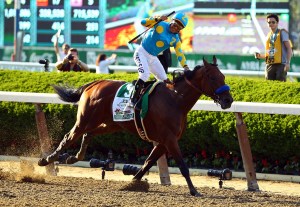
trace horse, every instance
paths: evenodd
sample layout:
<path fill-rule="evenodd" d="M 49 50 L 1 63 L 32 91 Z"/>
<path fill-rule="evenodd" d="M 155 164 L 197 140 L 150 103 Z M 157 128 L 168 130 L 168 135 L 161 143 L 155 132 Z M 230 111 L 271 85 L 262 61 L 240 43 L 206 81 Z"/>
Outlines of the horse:
<path fill-rule="evenodd" d="M 186 127 L 187 119 L 187 115 L 202 94 L 212 98 L 216 104 L 220 105 L 222 109 L 230 108 L 233 101 L 229 86 L 225 84 L 225 77 L 218 68 L 216 56 L 213 56 L 213 63 L 209 63 L 203 57 L 203 66 L 198 65 L 192 70 L 186 70 L 180 75 L 173 80 L 173 90 L 162 82 L 156 86 L 153 94 L 149 98 L 149 104 L 148 112 L 144 120 L 144 125 L 147 130 L 147 134 L 150 141 L 158 143 L 153 148 L 150 154 L 138 172 L 134 175 L 133 180 L 140 181 L 144 175 L 156 162 L 163 154 L 167 153 L 171 154 L 186 181 L 192 196 L 201 196 L 194 186 L 189 175 L 189 170 L 183 158 L 178 142 L 182 135 Z M 77 119 L 75 124 L 71 130 L 66 134 L 54 152 L 38 161 L 38 166 L 45 166 L 58 160 L 60 154 L 82 136 L 82 141 L 80 149 L 75 156 L 70 156 L 67 160 L 67 164 L 71 164 L 83 159 L 88 145 L 93 136 L 116 132 L 125 130 L 134 134 L 138 134 L 134 121 L 114 122 L 112 116 L 112 105 L 116 92 L 125 82 L 117 80 L 96 80 L 96 81 L 86 84 L 76 89 L 59 85 L 53 85 L 56 92 L 62 100 L 69 102 L 78 103 Z"/>

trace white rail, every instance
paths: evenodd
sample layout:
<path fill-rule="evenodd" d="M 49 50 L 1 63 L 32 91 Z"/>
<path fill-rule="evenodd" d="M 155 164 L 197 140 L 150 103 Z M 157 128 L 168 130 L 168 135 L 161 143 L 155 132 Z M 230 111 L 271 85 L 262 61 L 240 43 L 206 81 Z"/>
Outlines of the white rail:
<path fill-rule="evenodd" d="M 43 72 L 44 68 L 42 64 L 29 62 L 18 62 L 4 61 L 0 61 L 0 69 L 8 69 L 15 70 L 30 71 Z M 256 71 L 236 70 L 224 70 L 226 69 L 220 71 L 225 75 L 244 76 L 264 76 L 264 71 Z M 117 72 L 137 72 L 137 70 L 136 66 L 113 65 L 112 65 L 111 64 L 110 69 Z M 286 74 L 290 77 L 300 77 L 300 72 L 289 72 Z M 55 66 L 55 64 L 50 62 L 49 67 L 49 71 L 53 71 Z M 170 67 L 168 71 L 171 73 L 175 70 L 181 69 L 183 68 Z M 97 65 L 90 65 L 89 63 L 88 67 L 91 69 L 95 70 L 96 66 Z"/>
<path fill-rule="evenodd" d="M 296 115 L 300 115 L 300 104 L 286 104 L 266 103 L 244 102 L 233 102 L 231 108 L 225 110 L 221 109 L 221 107 L 217 105 L 212 101 L 204 100 L 198 100 L 192 109 L 193 110 L 215 111 L 232 112 L 260 113 L 271 114 L 281 114 Z M 68 103 L 60 100 L 57 94 L 43 93 L 14 92 L 10 92 L 0 91 L 0 101 L 18 102 L 35 103 L 40 103 L 63 104 L 74 104 L 72 103 Z"/>

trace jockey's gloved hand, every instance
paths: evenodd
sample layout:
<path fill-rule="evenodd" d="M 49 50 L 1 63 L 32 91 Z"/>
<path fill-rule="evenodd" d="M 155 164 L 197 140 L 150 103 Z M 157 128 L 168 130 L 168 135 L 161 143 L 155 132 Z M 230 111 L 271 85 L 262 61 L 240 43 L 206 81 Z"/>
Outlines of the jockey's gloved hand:
<path fill-rule="evenodd" d="M 184 71 L 190 70 L 188 66 L 186 64 L 184 67 Z"/>
<path fill-rule="evenodd" d="M 168 19 L 168 17 L 164 15 L 162 16 L 155 16 L 154 18 L 156 22 L 160 21 L 164 21 Z"/>
<path fill-rule="evenodd" d="M 164 15 L 159 18 L 161 21 L 164 21 L 168 19 L 168 17 Z"/>

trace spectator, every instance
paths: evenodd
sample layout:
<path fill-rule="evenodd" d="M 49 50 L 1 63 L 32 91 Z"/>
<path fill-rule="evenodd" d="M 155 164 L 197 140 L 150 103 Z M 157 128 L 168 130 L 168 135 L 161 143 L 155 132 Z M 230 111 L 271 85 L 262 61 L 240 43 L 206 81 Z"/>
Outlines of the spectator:
<path fill-rule="evenodd" d="M 105 74 L 109 74 L 109 65 L 114 63 L 116 60 L 117 55 L 116 54 L 112 54 L 108 59 L 106 54 L 99 54 L 96 60 L 96 73 L 101 74 L 99 73 Z"/>
<path fill-rule="evenodd" d="M 80 72 L 82 71 L 87 72 L 89 71 L 88 67 L 86 64 L 79 60 L 78 54 L 78 50 L 74 48 L 71 48 L 68 53 L 64 58 L 62 61 L 58 61 L 55 65 L 56 69 L 59 71 L 67 72 L 71 71 Z"/>
<path fill-rule="evenodd" d="M 268 34 L 266 39 L 265 54 L 255 53 L 255 58 L 260 59 L 266 59 L 265 76 L 266 80 L 273 80 L 286 81 L 287 72 L 289 71 L 290 67 L 290 62 L 292 54 L 292 50 L 289 38 L 288 32 L 284 29 L 278 29 L 279 17 L 275 14 L 269 14 L 267 17 L 267 22 L 271 31 Z"/>
<path fill-rule="evenodd" d="M 62 46 L 62 50 L 59 49 L 58 42 L 60 35 L 61 30 L 58 30 L 58 31 L 55 36 L 56 37 L 54 41 L 54 47 L 57 59 L 57 61 L 62 61 L 66 55 L 67 55 L 70 48 L 71 47 L 67 44 L 65 42 Z"/>

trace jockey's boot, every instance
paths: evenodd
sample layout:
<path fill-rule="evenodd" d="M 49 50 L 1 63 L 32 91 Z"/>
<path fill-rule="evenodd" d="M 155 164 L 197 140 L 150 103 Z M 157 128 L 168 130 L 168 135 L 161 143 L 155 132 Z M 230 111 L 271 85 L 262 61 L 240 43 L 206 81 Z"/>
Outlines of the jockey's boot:
<path fill-rule="evenodd" d="M 136 104 L 140 97 L 140 94 L 142 90 L 144 87 L 144 81 L 142 79 L 138 79 L 135 85 L 135 87 L 133 95 L 131 99 L 131 102 L 133 106 Z"/>

